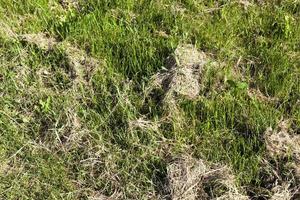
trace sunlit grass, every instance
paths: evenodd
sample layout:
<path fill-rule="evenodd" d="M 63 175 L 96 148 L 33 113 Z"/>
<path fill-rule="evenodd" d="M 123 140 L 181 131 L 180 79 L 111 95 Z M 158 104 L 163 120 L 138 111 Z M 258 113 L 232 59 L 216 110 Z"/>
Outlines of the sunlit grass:
<path fill-rule="evenodd" d="M 282 118 L 290 118 L 299 134 L 300 114 L 299 46 L 300 38 L 300 2 L 287 0 L 276 3 L 250 3 L 249 7 L 235 1 L 171 1 L 167 0 L 153 1 L 135 1 L 131 0 L 113 1 L 95 0 L 79 1 L 79 8 L 62 9 L 58 1 L 35 0 L 25 1 L 0 0 L 0 21 L 7 25 L 0 28 L 0 199 L 86 199 L 90 196 L 103 194 L 109 196 L 115 192 L 122 193 L 124 199 L 150 199 L 158 193 L 157 180 L 163 181 L 169 157 L 176 156 L 187 152 L 196 157 L 229 165 L 233 168 L 240 185 L 251 188 L 260 187 L 263 181 L 260 175 L 261 160 L 265 155 L 263 134 L 267 127 L 274 126 Z M 218 65 L 207 70 L 203 77 L 204 90 L 196 101 L 182 100 L 180 107 L 184 119 L 179 126 L 174 122 L 163 122 L 158 131 L 140 130 L 129 131 L 128 121 L 145 116 L 154 121 L 162 118 L 163 112 L 155 97 L 144 100 L 144 91 L 151 77 L 166 65 L 166 60 L 180 43 L 190 43 L 206 53 Z M 88 55 L 102 61 L 98 71 L 93 75 L 90 84 L 74 88 L 68 75 L 65 55 L 60 48 L 45 52 L 8 34 L 8 27 L 16 34 L 35 33 L 45 33 L 61 42 L 68 42 L 80 48 Z M 267 97 L 277 101 L 264 101 L 248 96 L 249 89 L 259 90 Z M 74 127 L 74 117 L 80 125 Z"/>

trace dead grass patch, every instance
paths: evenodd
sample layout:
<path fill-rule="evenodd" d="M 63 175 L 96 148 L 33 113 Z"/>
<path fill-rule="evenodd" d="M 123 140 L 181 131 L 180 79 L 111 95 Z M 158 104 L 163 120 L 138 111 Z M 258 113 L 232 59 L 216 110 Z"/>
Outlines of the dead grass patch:
<path fill-rule="evenodd" d="M 274 183 L 275 187 L 271 191 L 273 195 L 271 198 L 272 200 L 287 199 L 293 199 L 295 194 L 299 195 L 298 192 L 299 188 L 297 184 L 300 180 L 300 175 L 299 171 L 300 165 L 300 136 L 293 133 L 291 126 L 291 120 L 286 119 L 284 120 L 282 119 L 273 130 L 270 126 L 266 131 L 264 135 L 265 139 L 266 147 L 268 154 L 269 158 L 279 162 L 292 172 L 293 178 L 288 181 L 290 182 L 282 182 L 281 175 L 274 170 L 276 176 L 280 183 Z M 284 159 L 290 160 L 288 163 Z"/>
<path fill-rule="evenodd" d="M 148 120 L 144 117 L 137 118 L 139 119 L 129 121 L 129 130 L 133 131 L 131 130 L 139 129 L 144 131 L 148 131 L 159 132 L 160 122 L 155 122 Z"/>
<path fill-rule="evenodd" d="M 170 199 L 175 200 L 210 199 L 250 199 L 241 193 L 235 182 L 235 178 L 230 168 L 226 166 L 212 165 L 203 160 L 198 160 L 193 158 L 189 156 L 184 156 L 177 159 L 173 162 L 167 167 L 168 177 L 168 189 L 170 193 Z M 216 191 L 209 191 L 215 193 L 216 197 L 212 197 L 204 190 L 212 185 L 216 185 L 213 189 Z"/>
<path fill-rule="evenodd" d="M 60 141 L 62 141 L 63 148 L 67 151 L 68 151 L 71 149 L 73 149 L 83 145 L 83 137 L 87 136 L 89 134 L 89 130 L 85 128 L 82 124 L 80 119 L 76 113 L 75 109 L 69 108 L 66 115 L 67 115 L 67 121 L 66 121 L 64 129 L 65 129 L 64 134 L 60 137 Z"/>
<path fill-rule="evenodd" d="M 189 157 L 184 157 L 174 161 L 174 162 L 169 165 L 167 169 L 168 173 L 169 188 L 171 197 L 173 200 L 182 199 L 196 199 L 201 179 L 202 176 L 208 171 L 207 166 L 204 162 L 205 161 L 192 159 Z"/>
<path fill-rule="evenodd" d="M 0 20 L 0 36 L 4 37 L 4 39 L 13 39 L 17 38 L 17 34 L 15 32 L 8 24 L 3 21 Z"/>
<path fill-rule="evenodd" d="M 273 193 L 271 197 L 270 196 L 270 200 L 291 200 L 293 196 L 291 190 L 289 189 L 290 185 L 287 183 L 283 183 L 285 184 L 274 186 L 276 187 L 272 188 L 271 192 Z"/>
<path fill-rule="evenodd" d="M 197 98 L 201 90 L 201 77 L 204 66 L 208 60 L 206 56 L 203 52 L 198 51 L 193 45 L 187 44 L 180 45 L 175 51 L 174 55 L 169 58 L 166 71 L 160 72 L 154 75 L 151 80 L 149 85 L 146 91 L 146 96 L 155 89 L 161 89 L 165 92 L 162 100 L 164 108 L 168 114 L 172 118 L 176 116 L 180 118 L 180 112 L 177 103 L 178 99 L 185 98 L 185 99 L 194 100 Z"/>
<path fill-rule="evenodd" d="M 40 69 L 34 72 L 36 77 L 36 83 L 27 89 L 28 94 L 38 94 L 45 93 L 46 96 L 54 96 L 58 94 L 67 96 L 70 100 L 66 105 L 68 107 L 66 111 L 55 119 L 51 120 L 45 120 L 41 121 L 40 135 L 39 139 L 41 144 L 47 143 L 47 139 L 53 141 L 48 148 L 51 149 L 57 149 L 59 148 L 66 152 L 84 145 L 83 138 L 87 138 L 90 132 L 81 123 L 80 118 L 76 115 L 76 111 L 78 104 L 78 97 L 81 93 L 78 91 L 83 84 L 87 90 L 90 90 L 89 83 L 90 79 L 100 63 L 98 60 L 89 56 L 83 51 L 67 42 L 59 42 L 54 38 L 49 37 L 47 34 L 41 33 L 36 34 L 27 34 L 16 36 L 19 40 L 31 45 L 34 45 L 41 50 L 46 52 L 54 50 L 57 50 L 64 55 L 63 59 L 67 59 L 64 62 L 68 65 L 65 69 L 61 68 L 51 69 L 42 65 Z M 15 67 L 17 76 L 18 86 L 25 88 L 27 87 L 26 80 L 32 73 L 33 69 L 21 64 Z M 17 61 L 22 63 L 26 59 L 27 51 L 19 57 Z M 69 91 L 69 87 L 65 86 L 70 84 L 73 89 Z M 63 88 L 59 88 L 59 83 L 63 83 Z M 35 108 L 30 108 L 32 113 Z"/>
<path fill-rule="evenodd" d="M 152 122 L 145 119 L 139 119 L 129 122 L 129 126 L 132 128 L 137 128 L 157 131 L 162 122 L 171 121 L 175 128 L 181 128 L 184 121 L 184 117 L 178 105 L 178 101 L 182 99 L 195 100 L 199 96 L 200 92 L 203 87 L 201 81 L 205 65 L 208 63 L 208 59 L 204 52 L 200 52 L 192 44 L 183 44 L 178 46 L 173 55 L 168 58 L 165 70 L 162 71 L 152 76 L 148 86 L 146 89 L 144 96 L 147 97 L 154 91 L 158 89 L 162 91 L 162 97 L 159 97 L 159 101 L 161 101 L 165 115 L 156 122 Z"/>
<path fill-rule="evenodd" d="M 279 101 L 279 99 L 274 97 L 267 96 L 264 94 L 258 89 L 250 88 L 248 91 L 248 96 L 252 99 L 256 99 L 260 101 L 260 102 L 269 103 L 275 103 Z"/>
<path fill-rule="evenodd" d="M 265 135 L 266 147 L 271 157 L 277 157 L 275 156 L 284 157 L 291 155 L 295 158 L 295 159 L 300 160 L 300 137 L 299 135 L 295 135 L 291 132 L 290 127 L 290 121 L 288 120 L 281 120 L 275 129 L 269 128 L 266 130 Z"/>
<path fill-rule="evenodd" d="M 195 99 L 199 95 L 200 89 L 200 85 L 201 73 L 205 64 L 207 63 L 207 59 L 204 53 L 197 50 L 194 46 L 185 44 L 179 46 L 175 51 L 174 56 L 169 64 L 167 71 L 158 73 L 153 76 L 148 91 L 158 87 L 164 89 L 165 93 L 165 102 L 167 103 L 171 98 L 175 98 L 175 96 L 179 95 L 189 99 Z"/>
<path fill-rule="evenodd" d="M 80 84 L 88 85 L 89 81 L 96 70 L 100 64 L 100 61 L 86 54 L 86 52 L 67 42 L 60 42 L 44 33 L 39 33 L 35 34 L 24 34 L 17 37 L 22 41 L 25 41 L 26 43 L 31 44 L 36 46 L 43 51 L 60 50 L 65 54 L 66 63 L 68 64 L 67 69 L 68 76 L 73 80 L 73 84 L 76 90 Z M 41 80 L 45 80 L 52 76 L 53 79 L 53 73 L 45 69 L 41 69 L 38 73 Z"/>
<path fill-rule="evenodd" d="M 51 37 L 44 33 L 37 33 L 35 34 L 26 34 L 20 35 L 18 36 L 20 40 L 26 42 L 30 44 L 35 45 L 40 49 L 46 51 L 48 51 L 53 50 L 58 43 L 58 42 L 55 38 Z"/>
<path fill-rule="evenodd" d="M 60 45 L 62 46 L 61 47 L 64 51 L 66 55 L 67 61 L 68 64 L 70 69 L 69 70 L 71 78 L 76 82 L 78 82 L 87 83 L 93 74 L 95 70 L 100 64 L 99 60 L 89 56 L 83 51 L 76 47 L 68 43 L 64 43 Z"/>

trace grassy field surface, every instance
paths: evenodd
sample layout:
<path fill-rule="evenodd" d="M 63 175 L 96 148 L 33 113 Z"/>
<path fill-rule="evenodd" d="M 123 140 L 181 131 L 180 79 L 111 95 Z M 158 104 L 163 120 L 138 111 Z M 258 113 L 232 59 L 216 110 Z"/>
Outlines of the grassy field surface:
<path fill-rule="evenodd" d="M 65 0 L 0 0 L 0 199 L 6 200 L 25 199 L 87 199 L 91 200 L 120 199 L 170 199 L 174 200 L 203 199 L 299 199 L 300 167 L 300 1 L 296 0 L 216 0 Z"/>

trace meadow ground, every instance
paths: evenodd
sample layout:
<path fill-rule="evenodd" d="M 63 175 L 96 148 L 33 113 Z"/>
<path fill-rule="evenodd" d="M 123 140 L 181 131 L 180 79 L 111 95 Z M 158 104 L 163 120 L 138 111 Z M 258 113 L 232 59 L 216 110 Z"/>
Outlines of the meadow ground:
<path fill-rule="evenodd" d="M 296 0 L 255 1 L 251 0 L 216 1 L 208 0 L 49 0 L 0 0 L 0 199 L 211 199 L 299 199 L 300 165 L 300 2 Z"/>

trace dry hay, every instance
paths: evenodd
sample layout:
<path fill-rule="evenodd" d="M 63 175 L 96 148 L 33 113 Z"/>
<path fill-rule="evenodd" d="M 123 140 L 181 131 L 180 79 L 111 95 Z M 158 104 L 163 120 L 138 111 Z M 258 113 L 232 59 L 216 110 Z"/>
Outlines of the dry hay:
<path fill-rule="evenodd" d="M 267 129 L 264 136 L 267 150 L 271 158 L 283 158 L 291 156 L 292 157 L 292 161 L 290 166 L 294 169 L 293 171 L 296 178 L 300 179 L 300 137 L 299 135 L 295 135 L 291 133 L 290 125 L 290 121 L 288 120 L 281 120 L 277 126 L 274 131 L 271 127 Z"/>
<path fill-rule="evenodd" d="M 190 45 L 180 45 L 175 51 L 175 59 L 176 61 L 175 65 L 171 66 L 171 69 L 167 75 L 166 79 L 168 79 L 167 94 L 166 96 L 174 96 L 176 93 L 189 99 L 195 99 L 199 95 L 200 89 L 200 84 L 199 82 L 201 77 L 201 73 L 203 69 L 203 67 L 207 62 L 205 54 L 203 52 L 199 52 L 194 46 Z"/>
<path fill-rule="evenodd" d="M 62 51 L 65 55 L 66 61 L 68 65 L 68 73 L 71 79 L 73 79 L 75 87 L 76 89 L 78 83 L 82 83 L 87 84 L 95 70 L 100 64 L 99 60 L 87 55 L 86 52 L 67 42 L 59 42 L 54 38 L 49 36 L 44 33 L 39 33 L 35 34 L 24 34 L 19 36 L 20 40 L 25 42 L 36 46 L 40 49 L 47 52 L 48 51 L 58 49 Z M 46 75 L 48 74 L 43 74 Z"/>
<path fill-rule="evenodd" d="M 176 127 L 181 128 L 184 117 L 178 105 L 178 100 L 183 99 L 195 100 L 198 97 L 201 90 L 201 77 L 205 64 L 209 61 L 204 53 L 197 50 L 193 45 L 187 44 L 183 44 L 178 46 L 173 55 L 168 58 L 168 62 L 164 71 L 158 73 L 152 76 L 149 84 L 147 88 L 146 87 L 145 97 L 149 97 L 153 90 L 155 96 L 155 89 L 161 89 L 163 92 L 163 96 L 160 100 L 162 103 L 166 115 L 157 122 L 152 122 L 144 118 L 129 122 L 129 127 L 132 129 L 140 128 L 138 129 L 157 131 L 159 127 L 161 122 L 171 120 L 175 128 Z"/>
<path fill-rule="evenodd" d="M 217 197 L 216 200 L 249 200 L 249 197 L 245 195 L 241 194 L 237 191 L 233 190 L 234 191 L 230 191 L 220 197 Z"/>
<path fill-rule="evenodd" d="M 147 87 L 145 96 L 148 96 L 155 89 L 163 89 L 163 98 L 161 99 L 163 107 L 167 114 L 166 119 L 171 119 L 175 126 L 181 126 L 183 118 L 182 113 L 178 105 L 178 100 L 183 99 L 195 100 L 199 95 L 202 88 L 201 85 L 201 75 L 205 65 L 208 61 L 205 54 L 197 50 L 193 45 L 187 44 L 182 44 L 184 45 L 179 45 L 175 51 L 173 56 L 169 57 L 167 66 L 166 70 L 158 73 L 154 75 L 151 79 L 149 86 Z"/>
<path fill-rule="evenodd" d="M 28 82 L 28 77 L 30 74 L 32 69 L 24 62 L 28 57 L 28 53 L 24 49 L 20 49 L 18 53 L 18 56 L 12 58 L 8 58 L 5 56 L 2 57 L 1 52 L 0 53 L 0 66 L 10 66 L 12 71 L 15 75 L 14 81 L 17 83 L 18 89 L 25 89 L 26 82 L 27 84 Z M 2 77 L 0 73 L 0 83 Z"/>
<path fill-rule="evenodd" d="M 207 59 L 205 53 L 201 52 L 198 51 L 193 45 L 189 44 L 181 44 L 183 45 L 179 45 L 175 51 L 175 57 L 177 66 L 183 68 L 192 68 L 196 70 L 201 70 L 202 67 L 207 63 Z"/>
<path fill-rule="evenodd" d="M 71 78 L 75 81 L 84 83 L 88 82 L 88 81 L 92 75 L 95 69 L 99 66 L 100 62 L 96 59 L 89 56 L 83 51 L 79 49 L 68 43 L 60 45 L 66 55 L 68 65 Z"/>
<path fill-rule="evenodd" d="M 99 61 L 89 56 L 83 51 L 67 42 L 59 42 L 54 38 L 52 38 L 43 33 L 36 34 L 26 34 L 18 36 L 20 40 L 32 45 L 34 45 L 41 50 L 46 52 L 54 50 L 57 50 L 62 53 L 67 64 L 66 68 L 55 69 L 64 75 L 70 82 L 73 90 L 58 91 L 63 95 L 71 96 L 73 102 L 66 114 L 66 118 L 62 119 L 64 124 L 56 134 L 57 142 L 56 140 L 58 146 L 63 148 L 63 150 L 68 150 L 76 147 L 82 144 L 82 138 L 88 134 L 88 130 L 81 126 L 80 119 L 76 114 L 76 110 L 79 96 L 81 97 L 82 93 L 78 92 L 81 85 L 88 86 L 91 77 L 99 65 Z M 41 66 L 40 70 L 37 70 L 36 74 L 39 78 L 37 80 L 43 90 L 53 92 L 53 90 L 48 90 L 47 86 L 52 87 L 52 83 L 55 78 L 55 72 L 42 66 Z M 21 76 L 24 72 L 22 71 L 28 72 L 29 68 L 23 67 L 19 74 Z"/>
<path fill-rule="evenodd" d="M 0 177 L 3 176 L 7 176 L 11 174 L 16 174 L 23 173 L 24 166 L 21 165 L 18 157 L 12 156 L 8 159 L 4 159 L 0 161 Z M 17 154 L 12 154 L 15 155 Z M 12 159 L 13 158 L 15 159 Z"/>
<path fill-rule="evenodd" d="M 201 73 L 204 66 L 207 62 L 206 56 L 203 52 L 199 52 L 194 46 L 185 44 L 178 47 L 175 51 L 173 59 L 167 71 L 159 73 L 153 76 L 149 89 L 151 90 L 154 88 L 163 88 L 165 92 L 165 101 L 166 103 L 170 100 L 175 98 L 177 95 L 182 96 L 188 99 L 196 99 L 199 94 L 200 90 L 200 85 Z"/>
<path fill-rule="evenodd" d="M 87 129 L 83 126 L 79 117 L 73 109 L 69 108 L 67 112 L 66 113 L 66 120 L 64 128 L 64 134 L 61 136 L 60 141 L 62 142 L 61 145 L 63 145 L 64 150 L 69 150 L 77 147 L 83 144 L 83 138 L 84 136 L 89 134 L 89 130 Z"/>
<path fill-rule="evenodd" d="M 209 185 L 216 184 L 217 187 L 214 189 L 216 190 L 220 188 L 224 190 L 225 188 L 225 192 L 222 192 L 222 195 L 217 192 L 213 195 L 220 195 L 213 199 L 219 200 L 223 200 L 227 199 L 232 200 L 247 200 L 250 198 L 249 197 L 243 194 L 242 189 L 238 187 L 235 181 L 235 176 L 232 170 L 232 169 L 227 166 L 213 165 L 204 180 L 204 184 Z"/>
<path fill-rule="evenodd" d="M 262 102 L 267 103 L 275 103 L 279 101 L 278 98 L 267 96 L 262 93 L 259 89 L 250 88 L 248 91 L 248 96 L 252 99 L 256 99 Z"/>
<path fill-rule="evenodd" d="M 130 120 L 128 124 L 129 124 L 129 130 L 135 130 L 137 129 L 147 131 L 159 132 L 159 128 L 161 124 L 160 124 L 159 120 L 158 122 L 153 122 L 149 120 L 148 121 L 145 117 L 141 117 L 139 118 L 134 120 Z"/>
<path fill-rule="evenodd" d="M 159 30 L 161 31 L 156 31 L 154 32 L 156 36 L 164 38 L 168 38 L 171 36 L 168 34 L 164 31 Z"/>
<path fill-rule="evenodd" d="M 274 131 L 270 126 L 266 131 L 264 136 L 268 155 L 271 159 L 278 159 L 282 160 L 285 158 L 291 157 L 290 163 L 285 163 L 285 167 L 292 169 L 293 174 L 295 179 L 296 177 L 296 182 L 300 180 L 300 136 L 293 134 L 289 124 L 291 124 L 290 120 L 281 120 L 275 128 Z M 272 200 L 287 199 L 285 200 L 292 199 L 293 195 L 290 191 L 300 189 L 298 188 L 291 188 L 289 183 L 284 183 L 275 186 L 272 190 L 273 195 L 271 198 Z M 295 180 L 290 180 L 291 183 L 295 181 Z"/>
<path fill-rule="evenodd" d="M 184 14 L 185 13 L 187 9 L 182 5 L 178 3 L 175 3 L 171 5 L 171 11 L 175 14 Z"/>
<path fill-rule="evenodd" d="M 44 33 L 39 33 L 35 34 L 27 34 L 19 35 L 20 40 L 23 41 L 27 42 L 27 43 L 35 45 L 40 49 L 45 51 L 49 51 L 54 49 L 54 48 L 58 43 L 58 41 L 54 38 L 50 37 Z"/>
<path fill-rule="evenodd" d="M 190 157 L 191 156 L 184 156 L 177 159 L 167 167 L 168 177 L 168 189 L 170 193 L 170 198 L 173 200 L 183 200 L 204 199 L 208 199 L 209 196 L 204 190 L 205 187 L 217 183 L 221 186 L 226 188 L 226 192 L 225 192 L 214 199 L 229 199 L 233 200 L 242 199 L 249 199 L 248 197 L 240 193 L 240 192 L 234 181 L 235 178 L 232 172 L 229 168 L 225 166 L 219 167 L 211 166 L 206 162 L 202 160 L 198 160 Z"/>
<path fill-rule="evenodd" d="M 293 196 L 290 190 L 289 189 L 290 185 L 286 183 L 283 183 L 285 184 L 274 186 L 276 187 L 272 188 L 272 192 L 273 194 L 270 198 L 270 200 L 291 200 Z"/>
<path fill-rule="evenodd" d="M 24 34 L 19 36 L 20 40 L 23 41 L 27 42 L 27 43 L 36 45 L 39 49 L 46 51 L 55 50 L 53 49 L 58 48 L 60 49 L 64 52 L 66 56 L 67 62 L 70 68 L 70 74 L 73 79 L 82 81 L 85 79 L 89 79 L 93 70 L 100 64 L 98 60 L 89 56 L 82 50 L 69 43 L 65 42 L 58 42 L 55 38 L 51 37 L 44 33 L 39 33 L 35 34 Z"/>
<path fill-rule="evenodd" d="M 4 37 L 4 39 L 14 39 L 18 36 L 17 35 L 13 29 L 6 23 L 4 21 L 0 21 L 0 37 Z"/>
<path fill-rule="evenodd" d="M 290 163 L 289 167 L 293 169 L 293 173 L 296 179 L 297 178 L 300 182 L 300 161 L 298 157 L 297 159 L 296 159 L 291 163 Z"/>
<path fill-rule="evenodd" d="M 188 157 L 184 157 L 184 158 L 179 159 L 174 162 L 168 166 L 167 170 L 168 172 L 168 179 L 169 181 L 171 198 L 174 200 L 185 199 L 196 199 L 198 193 L 197 189 L 199 189 L 198 184 L 200 184 L 201 178 L 208 170 L 206 165 L 202 160 L 198 160 L 192 159 Z"/>
<path fill-rule="evenodd" d="M 265 137 L 266 147 L 271 157 L 287 157 L 291 155 L 293 157 L 297 160 L 300 160 L 300 136 L 298 135 L 293 135 L 290 131 L 290 127 L 289 129 L 290 124 L 289 120 L 281 120 L 277 126 L 274 131 L 270 126 L 266 131 L 264 137 Z"/>
<path fill-rule="evenodd" d="M 189 68 L 183 68 L 172 71 L 170 75 L 170 80 L 166 97 L 168 97 L 169 94 L 171 99 L 173 96 L 174 98 L 174 94 L 178 94 L 183 96 L 189 99 L 196 99 L 199 94 L 200 89 L 200 85 L 198 80 L 199 76 L 198 74 L 194 74 L 198 72 L 199 71 L 195 71 L 195 69 Z"/>
<path fill-rule="evenodd" d="M 238 0 L 237 2 L 244 7 L 245 10 L 249 9 L 247 8 L 254 5 L 249 1 L 247 0 Z"/>

